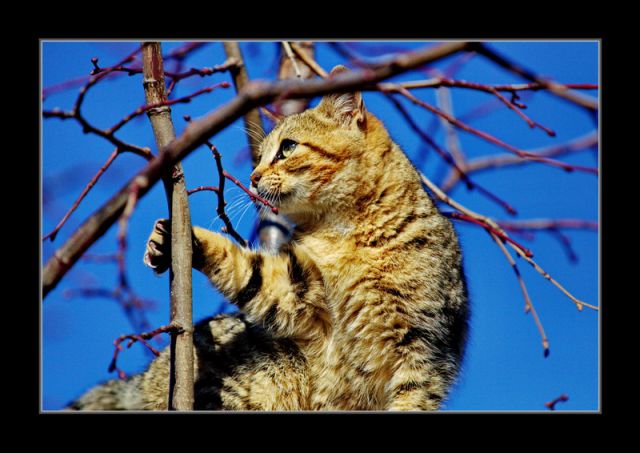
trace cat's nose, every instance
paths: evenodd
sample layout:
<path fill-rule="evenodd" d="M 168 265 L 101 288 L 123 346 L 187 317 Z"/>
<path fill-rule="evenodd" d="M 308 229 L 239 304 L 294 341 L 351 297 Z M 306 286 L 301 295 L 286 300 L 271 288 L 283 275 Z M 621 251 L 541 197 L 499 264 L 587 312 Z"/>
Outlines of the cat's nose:
<path fill-rule="evenodd" d="M 253 184 L 253 185 L 257 187 L 258 183 L 262 176 L 262 173 L 257 171 L 254 171 L 250 177 L 250 179 Z"/>

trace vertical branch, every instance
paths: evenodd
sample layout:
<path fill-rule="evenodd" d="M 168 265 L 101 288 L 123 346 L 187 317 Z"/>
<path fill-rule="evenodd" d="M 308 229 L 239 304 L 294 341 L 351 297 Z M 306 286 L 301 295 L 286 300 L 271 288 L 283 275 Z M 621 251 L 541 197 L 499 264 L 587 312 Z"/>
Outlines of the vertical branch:
<path fill-rule="evenodd" d="M 303 60 L 298 57 L 298 54 L 304 54 L 310 59 L 314 59 L 314 46 L 312 42 L 299 42 L 294 44 L 296 47 L 296 53 L 281 52 L 278 80 L 293 79 L 299 78 L 306 79 L 314 77 L 315 73 Z M 298 99 L 286 99 L 275 103 L 277 112 L 286 116 L 304 111 L 308 106 L 310 99 L 304 98 Z M 290 48 L 287 42 L 284 49 Z"/>
<path fill-rule="evenodd" d="M 171 337 L 171 369 L 170 373 L 169 410 L 192 410 L 194 399 L 194 384 L 192 303 L 191 299 L 192 291 L 191 277 L 192 273 L 192 234 L 187 193 L 181 164 L 177 163 L 173 168 L 171 175 L 166 175 L 163 179 L 170 211 L 172 236 L 171 243 L 170 293 L 170 321 L 179 333 L 174 332 Z M 144 42 L 143 47 L 143 83 L 147 105 L 158 105 L 167 101 L 161 47 L 159 42 Z M 171 109 L 167 104 L 149 109 L 147 113 L 153 129 L 157 147 L 160 151 L 176 138 L 171 116 Z"/>
<path fill-rule="evenodd" d="M 223 42 L 225 52 L 228 60 L 234 59 L 237 64 L 230 70 L 235 88 L 237 92 L 242 90 L 249 80 L 248 74 L 238 42 L 233 41 Z M 257 108 L 248 111 L 243 118 L 246 131 L 254 131 L 251 133 L 247 133 L 252 158 L 252 162 L 254 169 L 258 162 L 258 155 L 260 143 L 259 137 L 264 137 L 264 131 L 261 117 Z"/>

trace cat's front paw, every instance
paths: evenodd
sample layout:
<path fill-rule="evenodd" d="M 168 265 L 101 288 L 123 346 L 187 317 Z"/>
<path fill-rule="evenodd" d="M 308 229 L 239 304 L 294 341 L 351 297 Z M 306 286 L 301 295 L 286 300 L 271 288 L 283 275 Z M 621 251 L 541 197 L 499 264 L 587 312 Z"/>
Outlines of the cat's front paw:
<path fill-rule="evenodd" d="M 171 263 L 171 224 L 168 218 L 156 221 L 147 243 L 146 249 L 143 260 L 146 265 L 153 269 L 156 274 L 162 274 L 168 269 Z"/>

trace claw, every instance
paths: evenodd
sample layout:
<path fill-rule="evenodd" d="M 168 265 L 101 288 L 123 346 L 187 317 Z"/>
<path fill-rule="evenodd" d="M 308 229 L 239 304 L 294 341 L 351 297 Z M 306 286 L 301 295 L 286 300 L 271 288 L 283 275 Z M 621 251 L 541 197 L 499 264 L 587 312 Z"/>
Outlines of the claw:
<path fill-rule="evenodd" d="M 170 229 L 170 224 L 168 219 L 161 219 L 156 222 L 155 227 L 156 230 L 163 233 L 168 233 Z"/>
<path fill-rule="evenodd" d="M 168 232 L 165 225 L 164 226 L 165 221 L 161 220 L 157 222 L 155 226 L 156 231 L 163 233 L 168 233 Z"/>

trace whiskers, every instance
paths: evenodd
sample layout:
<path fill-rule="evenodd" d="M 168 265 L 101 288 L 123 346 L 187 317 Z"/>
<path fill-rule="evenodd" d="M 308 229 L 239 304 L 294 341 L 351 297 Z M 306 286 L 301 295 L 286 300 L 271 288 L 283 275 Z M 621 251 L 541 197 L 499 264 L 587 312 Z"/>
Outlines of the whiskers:
<path fill-rule="evenodd" d="M 249 209 L 254 204 L 245 192 L 235 186 L 230 186 L 225 192 L 226 205 L 224 211 L 228 219 L 234 230 L 238 231 L 240 225 L 243 217 Z M 209 222 L 209 230 L 216 230 L 214 226 L 218 220 L 223 224 L 220 213 Z"/>
<path fill-rule="evenodd" d="M 248 135 L 251 139 L 259 144 L 264 140 L 267 134 L 264 130 L 261 125 L 255 123 L 250 121 L 246 121 L 244 126 L 233 125 L 235 126 L 233 127 L 242 131 Z"/>
<path fill-rule="evenodd" d="M 281 192 L 279 188 L 271 187 L 264 193 L 261 193 L 260 196 L 269 202 L 272 206 L 280 206 L 282 198 Z M 260 218 L 264 218 L 270 211 L 271 213 L 271 208 L 264 204 L 258 204 L 259 209 L 258 210 Z"/>
<path fill-rule="evenodd" d="M 235 212 L 237 212 L 238 208 L 245 203 L 246 203 L 245 194 L 235 187 L 232 186 L 225 190 L 225 198 L 226 202 L 225 209 L 225 213 L 229 218 Z M 219 213 L 217 216 L 213 218 L 209 223 L 209 229 L 214 229 L 213 226 L 216 221 L 220 220 L 221 216 Z M 235 195 L 232 194 L 236 191 Z"/>

